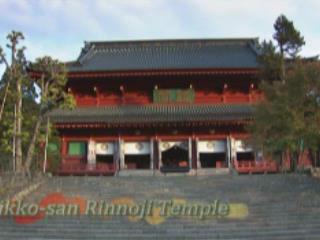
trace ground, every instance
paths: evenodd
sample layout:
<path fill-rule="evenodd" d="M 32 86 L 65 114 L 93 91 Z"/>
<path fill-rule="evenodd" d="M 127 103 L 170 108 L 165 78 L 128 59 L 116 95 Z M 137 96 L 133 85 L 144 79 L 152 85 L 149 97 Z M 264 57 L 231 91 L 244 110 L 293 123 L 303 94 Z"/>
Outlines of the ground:
<path fill-rule="evenodd" d="M 55 177 L 46 179 L 39 189 L 27 197 L 24 201 L 36 203 L 50 199 L 60 203 L 61 201 L 81 204 L 88 199 L 95 200 L 105 200 L 109 202 L 133 204 L 147 200 L 172 200 L 176 203 L 206 204 L 217 200 L 228 203 L 231 211 L 228 217 L 212 217 L 201 220 L 195 218 L 183 216 L 160 216 L 158 211 L 153 212 L 153 216 L 145 217 L 141 219 L 125 216 L 120 217 L 82 216 L 48 216 L 34 219 L 4 218 L 0 219 L 0 239 L 124 239 L 256 239 L 300 239 L 319 239 L 320 233 L 320 181 L 307 175 L 285 174 L 275 174 L 273 175 L 231 175 L 199 177 L 192 176 L 140 177 Z"/>

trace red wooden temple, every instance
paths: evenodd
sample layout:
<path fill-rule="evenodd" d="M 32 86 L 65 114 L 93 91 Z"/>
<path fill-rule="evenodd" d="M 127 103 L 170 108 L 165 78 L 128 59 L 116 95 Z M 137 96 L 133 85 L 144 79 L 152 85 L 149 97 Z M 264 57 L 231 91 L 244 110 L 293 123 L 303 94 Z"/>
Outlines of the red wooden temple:
<path fill-rule="evenodd" d="M 261 94 L 257 89 L 257 39 L 204 39 L 199 40 L 162 40 L 142 41 L 86 42 L 77 60 L 68 64 L 68 91 L 74 95 L 76 102 L 76 108 L 72 110 L 56 110 L 52 112 L 51 118 L 61 137 L 61 161 L 58 174 L 111 175 L 125 173 L 146 173 L 159 174 L 171 172 L 177 172 L 195 174 L 228 171 L 231 167 L 242 173 L 255 172 L 275 172 L 279 169 L 275 161 L 264 159 L 262 152 L 256 151 L 244 142 L 247 137 L 246 126 L 252 119 L 253 110 L 252 105 L 261 98 Z"/>

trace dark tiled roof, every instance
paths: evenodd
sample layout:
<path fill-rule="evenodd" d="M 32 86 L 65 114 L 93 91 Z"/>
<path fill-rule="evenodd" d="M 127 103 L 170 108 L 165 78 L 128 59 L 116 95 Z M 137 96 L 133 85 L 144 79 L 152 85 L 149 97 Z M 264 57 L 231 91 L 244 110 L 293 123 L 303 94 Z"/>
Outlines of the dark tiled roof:
<path fill-rule="evenodd" d="M 252 106 L 245 104 L 219 104 L 215 105 L 152 105 L 142 106 L 136 105 L 96 107 L 90 107 L 76 108 L 72 110 L 63 110 L 59 109 L 55 110 L 50 114 L 53 122 L 58 123 L 64 123 L 68 122 L 73 123 L 135 123 L 176 122 L 182 122 L 213 121 L 244 120 L 251 119 L 253 110 Z"/>
<path fill-rule="evenodd" d="M 84 71 L 111 71 L 134 70 L 150 70 L 173 69 L 195 69 L 230 68 L 257 68 L 257 48 L 256 50 L 257 39 L 253 38 L 247 39 L 210 39 L 176 40 L 160 40 L 138 41 L 97 42 L 86 42 L 77 61 L 67 63 L 68 70 L 71 72 Z"/>

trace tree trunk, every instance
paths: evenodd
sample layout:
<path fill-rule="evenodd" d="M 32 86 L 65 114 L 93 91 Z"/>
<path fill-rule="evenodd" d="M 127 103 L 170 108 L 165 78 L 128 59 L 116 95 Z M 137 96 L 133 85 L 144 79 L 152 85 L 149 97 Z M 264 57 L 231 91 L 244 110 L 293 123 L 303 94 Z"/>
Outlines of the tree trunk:
<path fill-rule="evenodd" d="M 284 56 L 281 61 L 281 80 L 282 84 L 285 84 L 286 80 L 285 81 L 286 77 L 285 67 L 285 63 Z"/>
<path fill-rule="evenodd" d="M 280 79 L 283 85 L 284 83 L 285 85 L 286 79 L 285 81 L 286 76 L 285 61 L 285 57 L 283 47 L 284 46 L 280 45 L 281 62 L 280 71 L 281 71 L 280 74 L 281 74 Z"/>
<path fill-rule="evenodd" d="M 15 144 L 16 152 L 15 150 L 16 162 L 16 170 L 18 173 L 23 171 L 22 154 L 22 98 L 21 83 L 21 79 L 19 78 L 17 78 L 16 87 L 17 94 L 16 105 L 16 117 L 15 121 L 16 125 L 16 129 L 15 135 L 16 133 L 15 140 Z"/>
<path fill-rule="evenodd" d="M 15 137 L 16 139 L 16 105 L 14 105 L 14 119 L 13 132 L 12 147 L 12 157 L 13 167 L 13 171 L 16 172 L 16 153 L 15 155 L 16 150 L 15 146 L 16 142 Z"/>
<path fill-rule="evenodd" d="M 50 126 L 49 117 L 47 117 L 46 132 L 45 144 L 44 155 L 43 169 L 43 173 L 46 173 L 47 158 L 48 156 L 47 151 L 49 140 L 49 128 Z"/>
<path fill-rule="evenodd" d="M 10 80 L 8 80 L 8 82 L 6 84 L 4 95 L 3 100 L 1 105 L 0 114 L 0 121 L 1 123 L 2 119 L 3 114 L 6 101 L 9 90 L 10 82 Z"/>
<path fill-rule="evenodd" d="M 30 168 L 33 160 L 34 152 L 36 144 L 37 137 L 43 120 L 43 116 L 39 114 L 36 124 L 34 129 L 32 138 L 29 145 L 28 150 L 24 167 L 24 171 L 29 177 L 30 175 Z"/>

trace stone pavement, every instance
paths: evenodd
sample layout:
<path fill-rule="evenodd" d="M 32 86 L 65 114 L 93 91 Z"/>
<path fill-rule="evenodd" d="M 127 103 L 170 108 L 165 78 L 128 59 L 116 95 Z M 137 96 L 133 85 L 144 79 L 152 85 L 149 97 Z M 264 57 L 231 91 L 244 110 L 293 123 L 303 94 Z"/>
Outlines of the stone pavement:
<path fill-rule="evenodd" d="M 320 239 L 320 180 L 306 175 L 289 174 L 285 175 L 275 174 L 273 175 L 227 175 L 215 176 L 141 177 L 55 177 L 47 179 L 37 192 L 29 196 L 25 201 L 37 203 L 47 195 L 53 192 L 59 192 L 70 198 L 79 196 L 83 199 L 99 200 L 127 202 L 133 201 L 138 202 L 145 200 L 155 199 L 159 200 L 176 199 L 175 201 L 195 203 L 210 203 L 214 200 L 219 200 L 231 203 L 241 203 L 242 209 L 235 212 L 234 218 L 212 218 L 201 220 L 185 217 L 176 217 L 145 219 L 135 219 L 124 217 L 75 216 L 71 217 L 52 216 L 27 224 L 18 224 L 11 218 L 0 218 L 0 239 L 113 239 L 236 239 L 261 239 L 265 240 L 284 239 Z M 247 214 L 243 211 L 243 206 L 247 206 Z"/>

